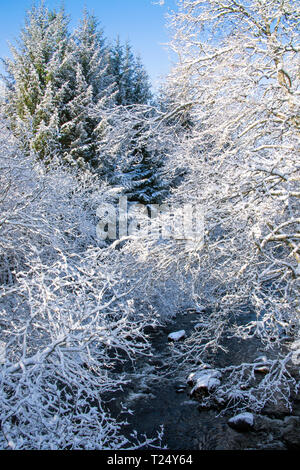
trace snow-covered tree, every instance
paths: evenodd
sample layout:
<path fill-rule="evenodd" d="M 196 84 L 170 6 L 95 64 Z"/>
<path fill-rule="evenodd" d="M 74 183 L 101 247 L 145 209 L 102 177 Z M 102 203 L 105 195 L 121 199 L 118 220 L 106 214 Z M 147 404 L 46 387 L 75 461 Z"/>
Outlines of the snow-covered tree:
<path fill-rule="evenodd" d="M 82 68 L 82 72 L 86 80 L 93 88 L 93 94 L 95 102 L 105 94 L 107 87 L 110 83 L 110 79 L 107 72 L 108 58 L 108 49 L 106 45 L 106 40 L 104 36 L 103 31 L 99 26 L 99 23 L 96 17 L 85 9 L 79 27 L 75 32 L 74 37 L 76 43 L 78 47 L 76 54 L 77 63 L 80 63 Z"/>
<path fill-rule="evenodd" d="M 201 257 L 202 263 L 202 286 L 200 292 L 215 301 L 222 315 L 211 316 L 211 334 L 216 331 L 215 322 L 219 323 L 219 332 L 211 343 L 216 345 L 232 311 L 242 312 L 245 305 L 253 312 L 252 321 L 235 330 L 242 338 L 256 336 L 262 340 L 267 349 L 277 347 L 281 352 L 285 350 L 287 337 L 296 343 L 300 333 L 299 303 L 299 167 L 298 163 L 299 139 L 299 35 L 295 26 L 300 11 L 294 1 L 254 1 L 249 2 L 230 0 L 226 2 L 212 1 L 202 3 L 191 1 L 180 2 L 180 12 L 174 19 L 175 33 L 173 48 L 180 48 L 180 59 L 174 75 L 183 79 L 189 97 L 185 104 L 192 110 L 193 121 L 198 123 L 192 137 L 189 151 L 183 155 L 190 172 L 185 184 L 183 196 L 192 191 L 195 202 L 204 206 L 206 225 L 206 245 Z M 291 365 L 292 351 L 286 360 L 281 360 L 260 387 L 264 390 L 259 400 L 252 399 L 254 408 L 259 409 L 269 399 L 276 399 L 275 386 L 289 379 L 285 367 Z M 202 356 L 209 345 L 207 328 L 195 334 L 189 345 L 189 354 Z"/>
<path fill-rule="evenodd" d="M 96 167 L 100 164 L 97 152 L 97 140 L 103 136 L 97 130 L 101 124 L 100 109 L 110 109 L 114 104 L 114 95 L 112 79 L 108 71 L 108 52 L 102 32 L 99 28 L 97 19 L 85 10 L 79 28 L 73 36 L 72 41 L 73 56 L 72 65 L 75 77 L 72 83 L 72 97 L 66 105 L 65 110 L 66 119 L 62 122 L 61 133 L 62 150 L 65 158 L 71 163 L 76 162 L 89 163 L 91 167 Z"/>
<path fill-rule="evenodd" d="M 69 72 L 68 67 L 69 46 L 68 25 L 68 20 L 63 10 L 51 12 L 42 4 L 38 7 L 34 7 L 28 12 L 25 26 L 22 30 L 17 46 L 11 48 L 13 58 L 5 61 L 8 74 L 6 78 L 7 91 L 5 111 L 10 120 L 12 130 L 22 143 L 25 150 L 36 152 L 40 158 L 51 158 L 59 152 L 60 148 L 59 135 L 61 118 L 60 114 L 62 103 L 68 99 Z"/>
<path fill-rule="evenodd" d="M 150 82 L 149 77 L 142 62 L 141 56 L 137 55 L 135 62 L 134 70 L 133 93 L 133 102 L 137 104 L 144 104 L 148 103 L 152 99 L 151 86 Z"/>
<path fill-rule="evenodd" d="M 129 45 L 122 46 L 118 40 L 115 46 L 110 49 L 105 43 L 105 39 L 96 18 L 85 10 L 77 31 L 72 36 L 68 30 L 68 19 L 63 9 L 58 12 L 48 10 L 42 2 L 39 7 L 34 7 L 28 12 L 25 26 L 22 31 L 16 48 L 11 46 L 13 58 L 5 61 L 7 73 L 6 79 L 7 89 L 5 111 L 11 121 L 11 128 L 27 152 L 31 151 L 47 162 L 57 158 L 73 165 L 83 166 L 87 164 L 93 167 L 101 166 L 101 157 L 97 153 L 97 142 L 102 139 L 106 124 L 102 121 L 103 109 L 109 109 L 113 106 L 147 102 L 151 97 L 148 78 L 140 60 L 136 60 Z"/>
<path fill-rule="evenodd" d="M 189 97 L 185 104 L 192 110 L 193 118 L 197 123 L 190 146 L 191 157 L 187 162 L 191 172 L 184 191 L 192 180 L 199 191 L 199 201 L 212 202 L 208 207 L 224 207 L 225 219 L 228 226 L 222 236 L 230 230 L 230 226 L 237 228 L 237 221 L 248 220 L 249 232 L 254 236 L 243 237 L 236 231 L 235 239 L 243 244 L 247 239 L 257 252 L 258 258 L 266 256 L 269 267 L 262 271 L 266 277 L 282 279 L 290 285 L 287 291 L 280 289 L 285 297 L 289 292 L 289 305 L 295 300 L 292 294 L 298 274 L 297 221 L 298 202 L 297 153 L 299 142 L 299 67 L 297 63 L 299 35 L 294 26 L 298 16 L 296 4 L 292 1 L 262 1 L 238 2 L 230 0 L 224 4 L 218 1 L 205 2 L 187 1 L 178 2 L 181 8 L 174 19 L 175 33 L 173 48 L 179 48 L 180 60 L 174 72 L 175 78 L 181 76 L 185 84 L 184 91 Z M 253 269 L 263 269 L 259 265 L 250 261 L 245 264 Z M 220 216 L 214 216 L 216 224 L 225 224 Z M 200 174 L 210 183 L 201 185 Z M 203 198 L 203 190 L 207 191 L 207 198 Z M 240 262 L 244 260 L 239 250 Z"/>
<path fill-rule="evenodd" d="M 177 135 L 164 123 L 163 115 L 157 107 L 149 105 L 140 105 L 136 104 L 128 106 L 119 106 L 108 112 L 104 112 L 102 121 L 106 123 L 105 136 L 99 143 L 98 150 L 103 166 L 103 172 L 111 183 L 111 184 L 122 187 L 129 200 L 146 204 L 162 202 L 169 192 L 173 176 L 169 176 L 165 171 L 164 160 L 171 151 L 177 144 Z"/>

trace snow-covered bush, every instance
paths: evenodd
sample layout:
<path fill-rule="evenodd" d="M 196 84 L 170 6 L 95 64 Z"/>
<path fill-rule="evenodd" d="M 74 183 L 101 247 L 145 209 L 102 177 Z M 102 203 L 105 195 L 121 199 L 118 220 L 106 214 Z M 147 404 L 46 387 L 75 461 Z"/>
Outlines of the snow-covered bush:
<path fill-rule="evenodd" d="M 96 238 L 96 208 L 109 198 L 110 190 L 89 173 L 70 173 L 60 168 L 44 168 L 16 150 L 16 143 L 2 123 L 0 166 L 1 192 L 0 249 L 1 271 L 0 299 L 1 345 L 0 385 L 0 419 L 1 423 L 0 448 L 26 449 L 114 449 L 140 445 L 137 439 L 132 445 L 122 434 L 121 424 L 111 417 L 106 402 L 124 382 L 122 374 L 116 372 L 115 365 L 149 353 L 145 326 L 155 323 L 155 319 L 136 311 L 125 281 L 107 258 Z"/>

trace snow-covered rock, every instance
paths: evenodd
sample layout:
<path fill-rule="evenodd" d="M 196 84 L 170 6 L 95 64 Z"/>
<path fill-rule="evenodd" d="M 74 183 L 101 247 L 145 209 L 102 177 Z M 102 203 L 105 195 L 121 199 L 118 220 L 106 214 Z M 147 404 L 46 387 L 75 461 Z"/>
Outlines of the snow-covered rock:
<path fill-rule="evenodd" d="M 252 429 L 254 424 L 254 418 L 253 414 L 248 412 L 244 412 L 237 415 L 229 419 L 228 422 L 229 426 L 238 431 L 248 431 Z"/>
<path fill-rule="evenodd" d="M 203 363 L 199 369 L 198 371 L 193 372 L 188 376 L 187 383 L 192 386 L 196 384 L 197 380 L 203 376 L 204 375 L 208 375 L 214 378 L 216 378 L 220 379 L 222 375 L 219 371 L 206 364 Z"/>
<path fill-rule="evenodd" d="M 192 396 L 196 394 L 207 394 L 213 392 L 220 385 L 221 373 L 214 369 L 202 369 L 189 375 L 188 380 L 189 385 L 193 386 L 192 391 L 191 389 L 190 395 Z"/>
<path fill-rule="evenodd" d="M 169 334 L 168 336 L 168 340 L 171 341 L 179 341 L 185 338 L 186 334 L 185 330 L 179 330 L 181 331 L 174 332 Z"/>

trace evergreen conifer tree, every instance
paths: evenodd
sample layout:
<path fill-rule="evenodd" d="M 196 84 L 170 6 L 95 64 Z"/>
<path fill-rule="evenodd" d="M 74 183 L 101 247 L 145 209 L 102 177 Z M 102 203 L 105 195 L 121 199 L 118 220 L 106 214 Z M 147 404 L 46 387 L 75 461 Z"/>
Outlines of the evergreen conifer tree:
<path fill-rule="evenodd" d="M 109 70 L 115 85 L 116 95 L 115 99 L 117 105 L 122 105 L 124 106 L 136 104 L 148 104 L 152 96 L 149 78 L 139 56 L 135 58 L 131 45 L 127 42 L 125 46 L 121 44 L 119 36 L 112 47 L 110 47 L 109 62 Z"/>
<path fill-rule="evenodd" d="M 144 104 L 149 102 L 152 98 L 151 87 L 149 78 L 147 73 L 142 63 L 141 57 L 138 55 L 135 60 L 134 73 L 133 93 L 134 99 L 135 104 Z"/>
<path fill-rule="evenodd" d="M 7 92 L 5 110 L 10 121 L 12 130 L 22 143 L 25 150 L 36 152 L 39 158 L 47 162 L 57 156 L 67 162 L 82 165 L 87 162 L 95 167 L 97 160 L 96 130 L 101 120 L 98 108 L 112 102 L 112 80 L 108 73 L 108 62 L 103 33 L 99 31 L 96 18 L 85 11 L 78 31 L 72 37 L 68 32 L 68 20 L 63 9 L 58 12 L 48 10 L 42 3 L 39 7 L 35 7 L 28 13 L 25 26 L 22 31 L 17 47 L 12 47 L 13 58 L 5 61 L 7 71 L 6 82 Z"/>
<path fill-rule="evenodd" d="M 101 123 L 101 113 L 99 112 L 102 108 L 113 106 L 113 88 L 112 81 L 108 71 L 108 59 L 107 50 L 103 33 L 98 26 L 98 22 L 94 15 L 90 14 L 85 9 L 79 28 L 75 33 L 72 39 L 73 49 L 73 59 L 72 64 L 73 70 L 76 70 L 72 93 L 72 99 L 68 102 L 66 107 L 68 115 L 66 121 L 62 126 L 64 156 L 71 162 L 75 161 L 83 163 L 87 162 L 93 167 L 99 166 L 99 160 L 97 154 L 97 140 L 99 137 L 98 129 Z"/>
<path fill-rule="evenodd" d="M 152 151 L 145 145 L 139 148 L 134 150 L 134 157 L 129 168 L 126 169 L 123 176 L 125 182 L 125 194 L 129 201 L 139 202 L 143 204 L 161 204 L 168 193 L 168 184 L 163 180 L 162 173 L 163 160 L 157 153 Z"/>
<path fill-rule="evenodd" d="M 58 12 L 50 12 L 42 3 L 39 7 L 35 7 L 28 13 L 25 26 L 21 32 L 18 47 L 11 47 L 13 58 L 5 61 L 8 74 L 5 78 L 7 92 L 5 110 L 14 133 L 20 140 L 27 151 L 37 152 L 40 158 L 49 157 L 49 151 L 52 155 L 59 151 L 59 105 L 69 92 L 67 86 L 66 67 L 69 50 L 68 21 L 63 9 Z"/>
<path fill-rule="evenodd" d="M 94 168 L 102 166 L 99 142 L 104 136 L 110 112 L 116 106 L 131 106 L 148 103 L 151 96 L 149 81 L 140 59 L 135 57 L 129 44 L 122 45 L 118 38 L 113 46 L 108 47 L 96 18 L 85 10 L 78 29 L 72 36 L 68 31 L 68 19 L 63 8 L 58 11 L 50 11 L 42 2 L 39 7 L 34 7 L 28 12 L 25 24 L 16 47 L 11 47 L 13 57 L 5 61 L 7 73 L 6 80 L 6 96 L 5 111 L 9 119 L 11 128 L 27 153 L 33 152 L 47 163 L 56 158 L 69 164 L 82 166 L 86 164 Z M 138 152 L 133 139 L 131 152 Z"/>

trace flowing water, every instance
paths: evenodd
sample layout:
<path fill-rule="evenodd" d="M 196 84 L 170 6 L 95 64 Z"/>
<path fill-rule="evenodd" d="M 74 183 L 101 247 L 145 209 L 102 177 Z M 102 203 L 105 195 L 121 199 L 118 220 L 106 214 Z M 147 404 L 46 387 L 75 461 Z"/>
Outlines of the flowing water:
<path fill-rule="evenodd" d="M 172 360 L 171 346 L 168 340 L 168 333 L 185 329 L 187 337 L 191 333 L 200 315 L 195 313 L 177 314 L 176 319 L 165 327 L 160 328 L 150 334 L 153 356 L 139 363 L 135 372 L 126 374 L 131 383 L 125 388 L 124 393 L 119 395 L 114 404 L 114 415 L 122 412 L 121 402 L 134 413 L 125 417 L 129 423 L 123 432 L 129 436 L 131 431 L 136 430 L 139 436 L 144 434 L 153 438 L 163 424 L 164 434 L 162 445 L 171 450 L 226 449 L 235 449 L 255 446 L 255 437 L 248 432 L 246 436 L 231 429 L 227 423 L 228 417 L 220 416 L 218 411 L 214 409 L 199 409 L 199 402 L 190 398 L 186 384 L 187 371 L 182 371 Z M 255 357 L 260 354 L 257 342 L 248 342 L 244 344 L 237 340 L 230 340 L 228 353 L 218 353 L 211 363 L 214 367 L 221 367 L 232 364 L 238 364 L 244 360 L 248 360 L 250 355 Z"/>

